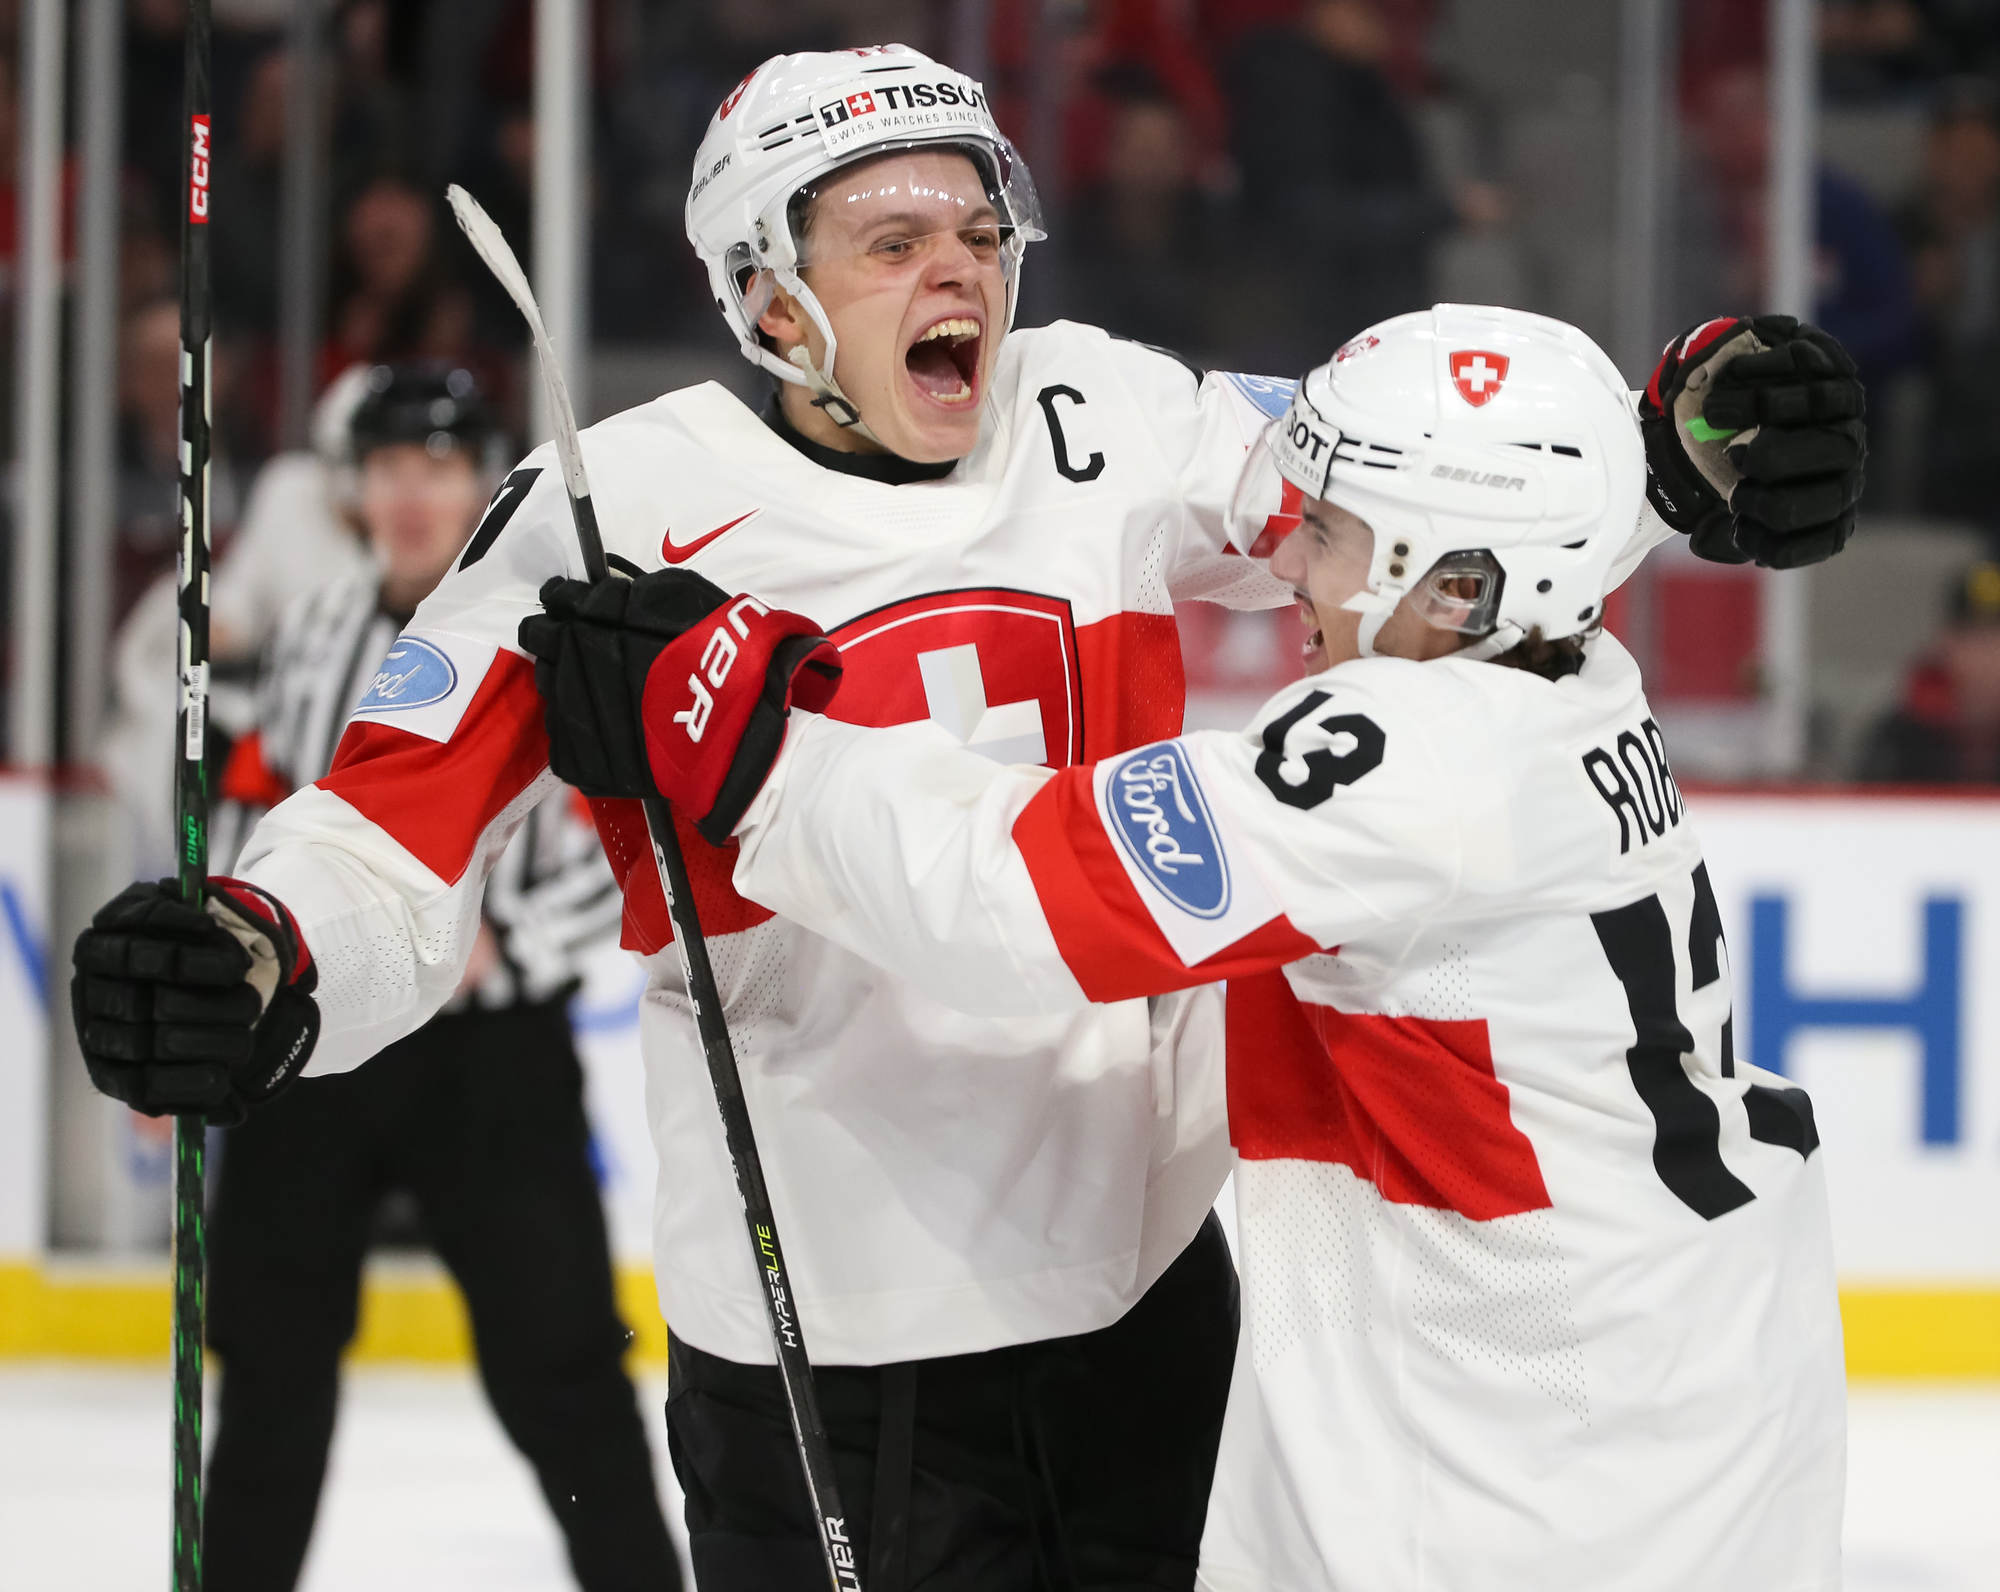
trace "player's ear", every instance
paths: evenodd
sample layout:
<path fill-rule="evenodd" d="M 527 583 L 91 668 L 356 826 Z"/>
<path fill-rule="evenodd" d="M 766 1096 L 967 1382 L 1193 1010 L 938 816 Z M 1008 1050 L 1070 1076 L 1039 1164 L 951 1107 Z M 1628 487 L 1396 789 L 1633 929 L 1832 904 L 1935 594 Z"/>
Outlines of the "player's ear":
<path fill-rule="evenodd" d="M 773 285 L 769 299 L 757 322 L 758 330 L 771 339 L 781 356 L 789 353 L 790 349 L 806 341 L 806 322 L 796 302 L 783 288 Z"/>

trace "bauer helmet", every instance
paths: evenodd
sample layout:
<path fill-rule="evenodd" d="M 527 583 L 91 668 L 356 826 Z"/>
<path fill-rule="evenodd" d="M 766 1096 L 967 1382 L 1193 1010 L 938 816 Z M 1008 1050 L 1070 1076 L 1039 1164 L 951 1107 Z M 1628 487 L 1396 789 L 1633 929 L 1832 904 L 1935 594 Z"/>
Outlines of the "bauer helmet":
<path fill-rule="evenodd" d="M 808 387 L 837 422 L 873 436 L 834 379 L 836 340 L 833 327 L 800 273 L 811 263 L 793 202 L 827 175 L 859 161 L 905 150 L 942 147 L 962 152 L 974 162 L 1003 231 L 1002 266 L 1007 287 L 1006 324 L 1010 328 L 1017 303 L 1020 259 L 1028 242 L 1045 236 L 1040 205 L 1026 165 L 993 120 L 981 85 L 905 45 L 891 44 L 860 49 L 781 55 L 765 61 L 722 101 L 698 149 L 686 210 L 687 234 L 708 272 L 714 298 L 745 356 L 781 380 Z M 796 299 L 825 339 L 825 359 L 817 366 L 803 345 L 787 360 L 766 345 L 756 327 L 775 283 Z"/>
<path fill-rule="evenodd" d="M 1360 651 L 1369 656 L 1382 625 L 1407 593 L 1425 620 L 1476 637 L 1468 656 L 1496 657 L 1535 630 L 1552 641 L 1595 629 L 1617 563 L 1631 542 L 1643 505 L 1645 461 L 1629 393 L 1611 360 L 1579 329 L 1547 317 L 1503 308 L 1444 304 L 1384 321 L 1356 337 L 1301 381 L 1289 409 L 1255 444 L 1231 505 L 1231 531 L 1238 544 L 1266 557 L 1298 523 L 1302 496 L 1326 500 L 1366 521 L 1375 535 L 1367 585 L 1343 606 L 1360 614 Z"/>

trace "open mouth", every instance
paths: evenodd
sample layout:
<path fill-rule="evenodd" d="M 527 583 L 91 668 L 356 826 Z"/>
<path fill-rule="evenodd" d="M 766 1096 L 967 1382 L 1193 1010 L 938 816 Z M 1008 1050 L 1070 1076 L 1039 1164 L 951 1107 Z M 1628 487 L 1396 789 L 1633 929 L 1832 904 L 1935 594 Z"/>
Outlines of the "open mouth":
<path fill-rule="evenodd" d="M 914 383 L 926 396 L 942 404 L 955 407 L 971 403 L 977 395 L 982 329 L 980 321 L 970 316 L 951 316 L 936 321 L 913 342 L 904 359 Z"/>
<path fill-rule="evenodd" d="M 1303 659 L 1310 663 L 1321 654 L 1325 642 L 1316 611 L 1307 594 L 1295 592 L 1299 614 L 1307 633 L 1301 652 Z"/>

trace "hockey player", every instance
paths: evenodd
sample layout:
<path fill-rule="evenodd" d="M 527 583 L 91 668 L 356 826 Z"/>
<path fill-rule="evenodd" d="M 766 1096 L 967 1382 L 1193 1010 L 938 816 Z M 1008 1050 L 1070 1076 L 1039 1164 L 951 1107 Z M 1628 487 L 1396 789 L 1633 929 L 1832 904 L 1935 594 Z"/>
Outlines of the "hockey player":
<path fill-rule="evenodd" d="M 583 444 L 607 549 L 633 571 L 688 567 L 828 620 L 843 651 L 842 715 L 873 725 L 927 719 L 996 758 L 1060 767 L 1149 743 L 1180 728 L 1183 681 L 1171 605 L 1189 596 L 1271 606 L 1289 591 L 1229 545 L 1224 512 L 1250 442 L 1289 398 L 1289 382 L 1191 372 L 1170 357 L 1074 324 L 1008 331 L 1023 252 L 1041 225 L 1031 184 L 973 83 L 909 50 L 893 47 L 767 61 L 718 108 L 689 192 L 689 232 L 742 351 L 778 381 L 762 418 L 713 385 L 677 392 L 589 429 Z M 730 885 L 731 852 L 682 833 L 835 1447 L 840 1486 L 878 1592 L 952 1568 L 958 1586 L 1189 1586 L 1235 1345 L 1235 1276 L 1209 1210 L 1229 1162 L 1218 1097 L 1203 1087 L 1220 1058 L 1220 1003 L 1212 993 L 980 1020 L 745 900 Z M 161 929 L 142 895 L 107 913 L 79 943 L 76 1002 L 99 1086 L 146 1109 L 241 1110 L 299 1073 L 341 1071 L 411 1029 L 448 997 L 468 956 L 482 877 L 517 822 L 564 774 L 588 792 L 625 899 L 624 940 L 657 974 L 643 1016 L 650 1118 L 662 1165 L 654 1258 L 674 1350 L 668 1424 L 700 1583 L 711 1591 L 813 1585 L 822 1574 L 727 1158 L 684 998 L 622 738 L 599 739 L 592 700 L 568 701 L 570 755 L 551 774 L 543 706 L 517 632 L 550 575 L 581 572 L 553 454 L 539 450 L 508 478 L 466 551 L 406 633 L 437 656 L 436 694 L 362 701 L 329 775 L 269 815 L 240 865 L 259 898 L 220 884 L 208 910 L 265 956 L 254 1001 L 233 988 L 196 1002 L 188 962 L 160 960 Z M 1755 451 L 1712 463 L 1732 501 L 1701 475 L 1670 509 L 1715 555 L 1775 562 L 1826 556 L 1851 526 L 1860 455 L 1822 405 L 1763 426 Z M 1731 395 L 1754 407 L 1853 388 L 1800 329 L 1774 327 L 1721 374 L 1775 360 Z M 132 1019 L 151 981 L 209 1020 Z M 591 595 L 590 616 L 651 622 L 623 582 Z M 241 984 L 245 969 L 218 927 L 210 979 Z M 1692 470 L 1670 425 L 1658 447 Z M 1015 1087 L 984 1088 L 998 1064 Z"/>
<path fill-rule="evenodd" d="M 1805 1093 L 1732 1056 L 1730 982 L 1710 880 L 1632 658 L 1598 623 L 1644 489 L 1643 455 L 1615 369 L 1582 333 L 1537 316 L 1447 306 L 1381 323 L 1311 375 L 1255 453 L 1240 498 L 1256 531 L 1283 494 L 1300 507 L 1271 562 L 1304 613 L 1306 679 L 1276 695 L 1241 733 L 1197 732 L 1054 773 L 971 758 L 928 725 L 876 731 L 761 706 L 759 671 L 716 679 L 714 635 L 770 623 L 684 572 L 656 576 L 655 607 L 709 612 L 660 653 L 644 702 L 644 752 L 664 794 L 707 823 L 717 791 L 750 792 L 734 879 L 742 895 L 975 1013 L 1067 1013 L 1228 977 L 1228 1116 L 1235 1145 L 1245 1324 L 1198 1582 L 1218 1592 L 1513 1588 L 1828 1592 L 1837 1587 L 1845 1430 L 1841 1338 L 1817 1135 Z M 697 685 L 715 698 L 698 739 L 685 712 Z M 989 1098 L 1015 1086 L 999 1066 L 982 1083 Z"/>
<path fill-rule="evenodd" d="M 312 1082 L 227 1131 L 213 1215 L 208 1330 L 224 1365 L 203 1540 L 210 1592 L 284 1592 L 295 1584 L 309 1543 L 336 1411 L 340 1356 L 355 1328 L 363 1258 L 383 1195 L 404 1190 L 468 1304 L 483 1383 L 507 1433 L 536 1471 L 585 1592 L 669 1592 L 679 1583 L 633 1390 L 620 1365 L 628 1334 L 614 1310 L 610 1261 L 566 1005 L 578 982 L 578 954 L 616 930 L 619 896 L 590 829 L 561 792 L 529 813 L 486 881 L 473 953 L 445 1010 L 362 1070 Z M 369 571 L 299 598 L 280 619 L 261 679 L 255 729 L 238 741 L 222 782 L 224 809 L 260 810 L 326 772 L 350 707 L 366 693 L 421 695 L 435 686 L 435 662 L 397 634 L 462 548 L 493 485 L 494 425 L 472 377 L 462 369 L 374 366 L 349 427 L 357 506 L 375 561 Z"/>

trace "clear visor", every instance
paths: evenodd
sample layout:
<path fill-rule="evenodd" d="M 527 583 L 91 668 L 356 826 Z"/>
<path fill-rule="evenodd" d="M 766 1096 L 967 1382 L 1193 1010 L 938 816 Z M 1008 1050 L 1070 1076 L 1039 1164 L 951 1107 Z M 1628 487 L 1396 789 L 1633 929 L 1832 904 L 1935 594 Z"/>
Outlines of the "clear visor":
<path fill-rule="evenodd" d="M 908 268 L 943 251 L 964 254 L 976 262 L 997 264 L 1009 276 L 1027 242 L 1045 238 L 1041 205 L 1025 165 L 1006 139 L 994 145 L 932 144 L 875 154 L 806 183 L 790 200 L 788 214 L 799 270 L 858 257 L 885 271 Z"/>
<path fill-rule="evenodd" d="M 1305 492 L 1282 472 L 1274 441 L 1283 422 L 1275 419 L 1260 435 L 1250 449 L 1227 510 L 1226 530 L 1232 544 L 1247 557 L 1269 559 L 1288 535 L 1299 527 Z"/>
<path fill-rule="evenodd" d="M 1299 468 L 1311 468 L 1310 446 L 1285 448 L 1279 419 L 1266 428 L 1250 451 L 1227 510 L 1227 531 L 1233 545 L 1250 557 L 1268 561 L 1287 537 L 1300 527 L 1307 505 L 1319 500 L 1291 479 Z M 1436 627 L 1475 637 L 1489 633 L 1497 622 L 1504 572 L 1495 557 L 1486 550 L 1459 550 L 1444 555 L 1409 589 L 1408 600 L 1421 619 Z M 1393 596 L 1395 583 L 1386 581 L 1384 589 Z M 1281 459 L 1292 461 L 1290 470 L 1281 465 Z"/>

